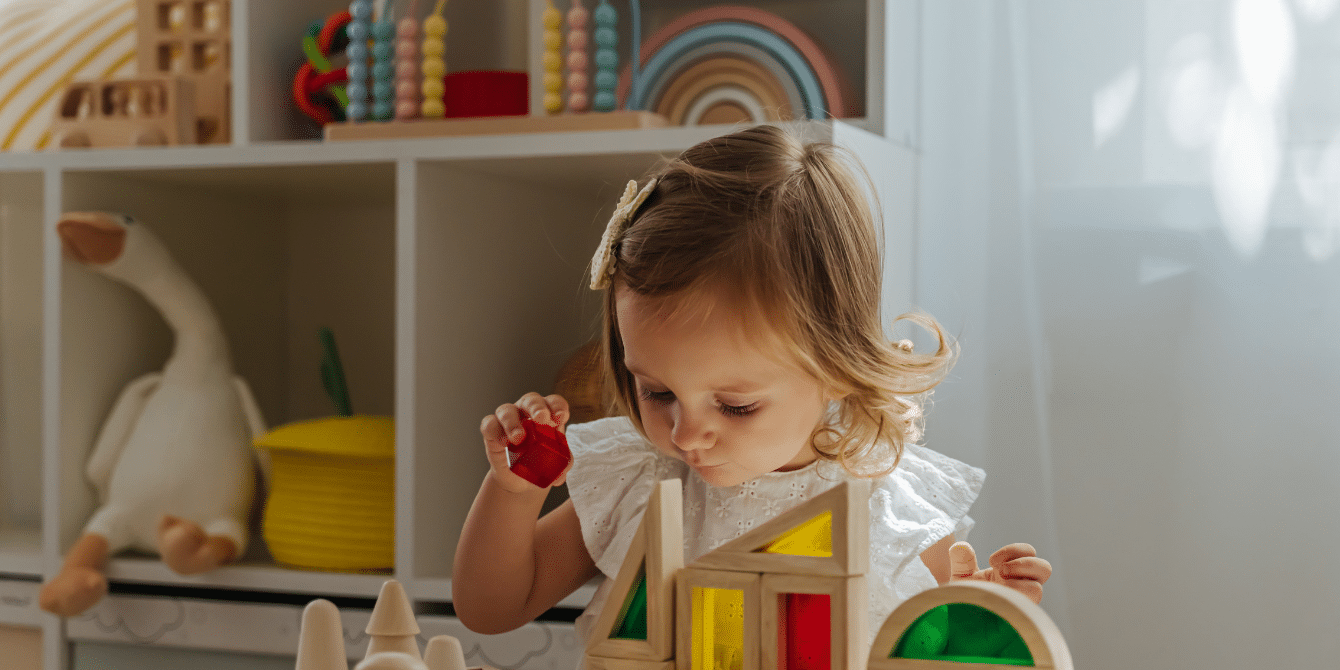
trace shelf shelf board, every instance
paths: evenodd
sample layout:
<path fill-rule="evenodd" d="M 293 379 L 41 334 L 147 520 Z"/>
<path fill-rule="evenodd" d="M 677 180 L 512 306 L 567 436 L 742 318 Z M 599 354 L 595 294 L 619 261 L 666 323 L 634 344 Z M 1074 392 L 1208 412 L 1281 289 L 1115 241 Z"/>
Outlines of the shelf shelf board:
<path fill-rule="evenodd" d="M 239 167 L 381 162 L 402 159 L 461 160 L 662 154 L 674 154 L 703 140 L 730 132 L 732 125 L 705 125 L 639 129 L 483 135 L 377 140 L 271 142 L 245 145 L 97 149 L 38 152 L 0 152 L 0 171 L 21 171 L 48 168 L 75 170 L 122 170 Z M 861 119 L 802 122 L 822 135 L 838 123 L 860 126 Z"/>
<path fill-rule="evenodd" d="M 107 576 L 112 582 L 131 582 L 185 587 L 290 593 L 367 598 L 375 598 L 390 575 L 323 572 L 283 568 L 271 564 L 241 563 L 225 566 L 201 575 L 185 576 L 177 574 L 156 558 L 144 557 L 117 557 L 109 562 Z"/>
<path fill-rule="evenodd" d="M 20 527 L 0 527 L 0 573 L 15 575 L 40 577 L 42 573 L 41 544 L 41 533 L 39 529 Z"/>

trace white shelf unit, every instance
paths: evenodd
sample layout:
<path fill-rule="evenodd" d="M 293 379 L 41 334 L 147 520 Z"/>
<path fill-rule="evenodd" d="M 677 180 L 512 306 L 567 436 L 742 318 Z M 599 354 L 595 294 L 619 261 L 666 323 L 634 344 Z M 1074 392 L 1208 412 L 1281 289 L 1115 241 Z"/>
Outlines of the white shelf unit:
<path fill-rule="evenodd" d="M 662 159 L 730 128 L 704 127 L 329 143 L 298 140 L 303 131 L 286 104 L 297 39 L 308 23 L 342 8 L 328 1 L 257 2 L 233 0 L 234 144 L 228 146 L 0 154 L 0 592 L 11 595 L 0 609 L 0 623 L 42 630 L 45 670 L 66 670 L 71 640 L 136 642 L 131 634 L 110 633 L 96 622 L 111 612 L 132 631 L 159 625 L 133 595 L 111 595 L 89 619 L 62 621 L 35 608 L 36 584 L 53 576 L 95 505 L 82 471 L 93 438 L 119 389 L 136 376 L 161 365 L 171 334 L 153 309 L 127 288 L 63 260 L 54 227 L 62 212 L 79 209 L 125 210 L 158 232 L 220 312 L 238 372 L 248 378 L 270 426 L 333 413 L 319 382 L 317 327 L 334 328 L 357 412 L 396 417 L 396 577 L 429 610 L 451 598 L 450 566 L 460 526 L 486 469 L 477 433 L 479 417 L 528 390 L 548 390 L 567 356 L 594 335 L 598 296 L 584 288 L 587 264 L 622 186 Z M 850 147 L 867 164 L 885 209 L 886 311 L 895 314 L 910 305 L 916 181 L 914 66 L 904 56 L 915 48 L 890 37 L 898 31 L 914 35 L 919 0 L 840 0 L 844 12 L 865 16 L 867 28 L 858 32 L 872 73 L 886 60 L 898 66 L 866 81 L 868 118 L 805 124 L 805 132 Z M 293 631 L 258 637 L 246 611 L 265 621 L 284 621 L 297 607 L 247 601 L 201 603 L 192 593 L 269 593 L 285 597 L 373 598 L 386 576 L 299 571 L 276 566 L 258 541 L 242 562 L 204 575 L 182 578 L 151 557 L 118 556 L 108 565 L 112 583 L 181 594 L 182 611 L 201 611 L 202 627 L 153 644 L 263 653 L 284 649 Z M 525 33 L 529 0 L 501 3 L 449 3 L 448 67 L 525 67 L 525 48 L 497 37 Z M 795 19 L 817 14 L 825 0 L 754 2 Z M 581 609 L 594 589 L 588 585 L 559 605 Z M 705 3 L 676 0 L 665 5 L 687 10 Z M 476 20 L 488 29 L 462 30 Z M 896 141 L 869 131 L 884 128 Z"/>

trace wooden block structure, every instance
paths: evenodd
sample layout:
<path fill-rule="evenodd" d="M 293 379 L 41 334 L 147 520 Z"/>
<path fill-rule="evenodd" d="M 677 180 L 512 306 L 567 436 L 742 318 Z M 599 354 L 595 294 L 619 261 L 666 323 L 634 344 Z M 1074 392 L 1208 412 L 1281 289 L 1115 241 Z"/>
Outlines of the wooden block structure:
<path fill-rule="evenodd" d="M 137 0 L 137 64 L 140 75 L 178 76 L 193 83 L 195 92 L 196 142 L 203 144 L 225 144 L 231 141 L 230 107 L 231 103 L 231 0 Z"/>
<path fill-rule="evenodd" d="M 846 482 L 786 512 L 682 568 L 682 494 L 679 480 L 669 480 L 658 484 L 587 645 L 587 667 L 615 670 L 690 669 L 785 667 L 800 657 L 820 653 L 825 657 L 813 666 L 839 670 L 862 667 L 868 650 L 864 647 L 870 482 Z M 628 640 L 629 619 L 640 615 L 638 589 L 647 588 L 645 602 L 646 634 L 638 640 Z M 673 618 L 674 626 L 668 632 L 664 624 Z"/>
<path fill-rule="evenodd" d="M 71 82 L 65 87 L 53 121 L 53 145 L 58 148 L 109 147 L 199 144 L 226 144 L 231 141 L 230 0 L 137 0 L 136 79 L 106 79 Z"/>
<path fill-rule="evenodd" d="M 466 669 L 460 641 L 451 636 L 439 635 L 430 639 L 421 654 L 415 637 L 420 631 L 403 587 L 395 580 L 388 580 L 383 585 L 366 628 L 369 642 L 365 658 L 355 666 L 355 670 L 496 670 L 487 666 Z M 344 637 L 338 608 L 328 600 L 318 599 L 309 603 L 303 611 L 295 670 L 348 670 L 344 644 Z"/>
<path fill-rule="evenodd" d="M 992 583 L 961 581 L 923 592 L 897 608 L 884 623 L 873 646 L 867 646 L 870 481 L 847 481 L 793 508 L 683 567 L 678 548 L 683 547 L 682 494 L 678 479 L 658 483 L 587 644 L 587 670 L 750 670 L 851 670 L 907 668 L 972 670 L 1009 662 L 1009 653 L 1030 657 L 1033 667 L 1071 670 L 1070 656 L 1058 629 L 1041 608 L 1013 590 Z M 918 632 L 939 620 L 922 618 L 928 610 L 951 606 L 977 608 L 967 618 L 994 626 L 991 639 L 1015 640 L 1007 654 L 990 659 L 949 660 L 943 648 L 929 650 L 940 655 L 932 658 L 895 657 L 908 628 L 919 623 Z M 978 634 L 975 628 L 959 628 L 967 638 Z"/>

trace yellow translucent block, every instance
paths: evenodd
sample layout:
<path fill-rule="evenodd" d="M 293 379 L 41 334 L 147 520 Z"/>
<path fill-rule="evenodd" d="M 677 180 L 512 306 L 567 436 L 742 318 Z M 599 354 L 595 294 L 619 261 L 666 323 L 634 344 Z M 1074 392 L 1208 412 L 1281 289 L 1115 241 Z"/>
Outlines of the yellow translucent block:
<path fill-rule="evenodd" d="M 821 514 L 791 529 L 757 551 L 763 553 L 768 553 L 816 557 L 832 557 L 832 511 Z"/>
<path fill-rule="evenodd" d="M 692 594 L 691 630 L 693 638 L 690 667 L 694 670 L 743 670 L 744 644 L 744 594 L 741 590 L 701 587 L 693 587 Z"/>

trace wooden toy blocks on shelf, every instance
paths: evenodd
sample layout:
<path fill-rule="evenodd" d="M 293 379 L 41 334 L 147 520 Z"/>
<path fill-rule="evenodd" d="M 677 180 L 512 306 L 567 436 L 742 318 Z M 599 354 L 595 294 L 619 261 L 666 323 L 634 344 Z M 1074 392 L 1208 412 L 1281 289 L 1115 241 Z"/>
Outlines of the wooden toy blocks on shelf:
<path fill-rule="evenodd" d="M 58 104 L 52 128 L 53 146 L 62 149 L 75 148 L 173 145 L 196 144 L 197 130 L 193 82 L 183 77 L 165 76 L 115 80 L 78 81 L 67 85 Z"/>
<path fill-rule="evenodd" d="M 173 75 L 186 78 L 194 85 L 195 141 L 201 144 L 225 144 L 231 142 L 231 0 L 137 0 L 137 67 L 140 75 Z"/>

